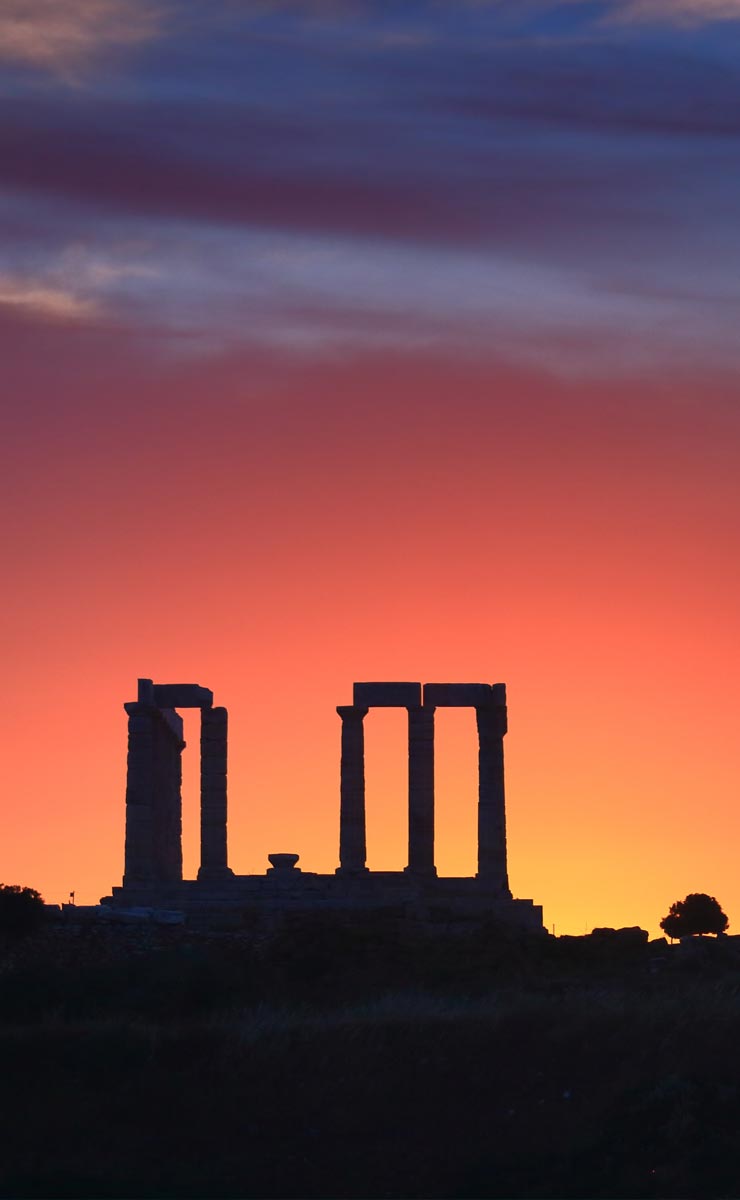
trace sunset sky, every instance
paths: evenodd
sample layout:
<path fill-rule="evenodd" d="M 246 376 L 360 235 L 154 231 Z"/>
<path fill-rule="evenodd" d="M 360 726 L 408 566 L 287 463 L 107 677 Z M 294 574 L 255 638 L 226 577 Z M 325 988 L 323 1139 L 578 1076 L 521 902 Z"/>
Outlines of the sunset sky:
<path fill-rule="evenodd" d="M 510 879 L 515 895 L 535 899 L 559 934 L 637 923 L 655 933 L 671 902 L 694 890 L 715 894 L 740 933 L 740 557 L 740 0 L 323 0 L 0 0 L 0 395 L 2 399 L 4 588 L 1 882 L 35 885 L 47 900 L 94 903 L 122 880 L 126 717 L 139 677 L 207 685 L 230 711 L 230 860 L 236 872 L 264 872 L 270 851 L 298 851 L 303 869 L 332 872 L 338 863 L 339 721 L 334 706 L 351 702 L 353 680 L 506 681 L 508 692 L 507 781 Z M 437 711 L 437 865 L 443 875 L 475 871 L 476 735 L 473 711 Z M 399 870 L 406 864 L 405 712 L 373 710 L 366 721 L 369 866 Z M 186 712 L 184 844 L 187 875 L 198 869 L 197 714 Z"/>

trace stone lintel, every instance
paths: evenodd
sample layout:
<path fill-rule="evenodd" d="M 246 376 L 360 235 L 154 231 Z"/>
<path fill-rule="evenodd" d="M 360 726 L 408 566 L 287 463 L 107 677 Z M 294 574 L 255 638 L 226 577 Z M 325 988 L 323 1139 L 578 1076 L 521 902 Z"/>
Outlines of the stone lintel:
<path fill-rule="evenodd" d="M 505 685 L 501 684 L 492 685 L 485 683 L 425 683 L 423 691 L 424 705 L 444 707 L 487 707 L 505 704 Z"/>
<path fill-rule="evenodd" d="M 211 708 L 213 704 L 213 691 L 196 684 L 153 684 L 153 698 L 156 705 L 161 708 Z"/>
<path fill-rule="evenodd" d="M 421 705 L 421 683 L 413 682 L 356 682 L 353 686 L 353 700 L 355 706 L 380 707 L 413 707 Z"/>

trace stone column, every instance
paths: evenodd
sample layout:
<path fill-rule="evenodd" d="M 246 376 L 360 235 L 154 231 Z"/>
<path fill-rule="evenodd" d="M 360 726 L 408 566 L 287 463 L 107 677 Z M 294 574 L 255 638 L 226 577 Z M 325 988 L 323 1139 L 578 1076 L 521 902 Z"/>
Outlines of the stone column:
<path fill-rule="evenodd" d="M 357 706 L 338 706 L 337 711 L 342 720 L 341 752 L 340 813 L 340 845 L 339 850 L 340 866 L 337 873 L 357 873 L 366 871 L 366 832 L 364 758 L 364 730 L 363 721 L 369 709 Z"/>
<path fill-rule="evenodd" d="M 155 777 L 155 742 L 158 714 L 155 707 L 141 703 L 128 703 L 123 706 L 128 715 L 128 742 L 126 806 L 125 861 L 123 884 L 127 885 L 153 882 L 155 870 L 153 832 L 156 782 Z"/>
<path fill-rule="evenodd" d="M 435 707 L 431 706 L 413 706 L 408 708 L 409 726 L 409 841 L 407 873 L 423 875 L 436 875 L 434 856 L 434 720 Z"/>
<path fill-rule="evenodd" d="M 478 867 L 478 878 L 495 891 L 510 896 L 507 872 L 506 847 L 503 737 L 507 728 L 506 705 L 476 708 L 476 713 L 479 741 Z"/>
<path fill-rule="evenodd" d="M 154 790 L 152 835 L 153 851 L 153 876 L 159 882 L 175 883 L 182 880 L 182 811 L 181 788 L 182 773 L 181 762 L 184 747 L 182 718 L 173 710 L 157 708 L 154 726 Z"/>
<path fill-rule="evenodd" d="M 232 875 L 227 860 L 227 733 L 228 717 L 226 707 L 201 709 L 201 863 L 198 873 L 198 879 L 217 879 Z"/>

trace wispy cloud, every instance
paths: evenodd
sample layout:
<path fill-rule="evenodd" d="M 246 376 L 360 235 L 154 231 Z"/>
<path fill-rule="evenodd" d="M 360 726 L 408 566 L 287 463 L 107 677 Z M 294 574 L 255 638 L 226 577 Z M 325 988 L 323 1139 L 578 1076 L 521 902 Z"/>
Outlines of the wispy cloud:
<path fill-rule="evenodd" d="M 92 299 L 80 297 L 64 287 L 52 285 L 41 280 L 10 275 L 0 273 L 0 306 L 18 310 L 41 318 L 68 321 L 88 320 L 98 314 L 98 306 Z"/>
<path fill-rule="evenodd" d="M 0 60 L 39 68 L 61 76 L 71 77 L 94 61 L 101 53 L 143 42 L 156 35 L 160 27 L 160 12 L 144 0 L 9 0 L 0 0 Z"/>
<path fill-rule="evenodd" d="M 708 361 L 738 365 L 735 333 L 740 294 L 729 268 L 691 288 L 681 272 L 673 279 L 666 264 L 603 277 L 575 264 L 546 264 L 493 251 L 445 250 L 353 238 L 317 237 L 237 230 L 207 231 L 195 225 L 158 226 L 146 242 L 108 240 L 95 247 L 71 244 L 46 267 L 30 260 L 0 275 L 0 302 L 41 322 L 60 320 L 127 330 L 168 354 L 208 355 L 248 344 L 309 356 L 377 349 L 430 349 L 444 345 L 452 354 L 489 354 L 546 367 L 556 373 L 625 372 Z M 656 274 L 665 280 L 663 289 L 653 286 Z"/>
<path fill-rule="evenodd" d="M 563 8 L 564 4 L 575 10 L 584 9 L 583 29 L 576 31 L 570 28 L 560 36 L 549 35 L 553 41 L 577 44 L 585 29 L 592 30 L 602 28 L 606 25 L 643 25 L 652 23 L 679 28 L 728 21 L 740 21 L 740 0 L 531 0 L 517 7 L 517 18 L 536 20 L 539 14 Z M 456 4 L 464 2 L 467 9 L 484 8 L 494 10 L 511 21 L 512 0 L 455 0 Z"/>
<path fill-rule="evenodd" d="M 675 25 L 695 24 L 731 20 L 740 20 L 740 0 L 622 0 L 613 5 L 615 18 L 630 21 L 666 21 Z"/>
<path fill-rule="evenodd" d="M 450 0 L 318 5 L 337 20 L 306 27 L 306 5 L 227 1 L 210 9 L 189 0 L 152 57 L 140 61 L 135 76 L 96 72 L 92 88 L 51 88 L 33 75 L 8 93 L 1 125 L 0 304 L 40 321 L 60 319 L 142 334 L 148 344 L 209 351 L 248 341 L 332 353 L 336 347 L 442 345 L 564 364 L 626 367 L 713 359 L 737 366 L 738 262 L 738 72 L 726 56 L 727 31 L 720 26 L 698 38 L 678 36 L 670 25 L 740 15 L 740 0 L 525 0 L 512 16 L 506 0 L 459 0 L 454 15 Z M 93 60 L 99 49 L 145 36 L 128 17 L 154 11 L 140 0 L 79 0 L 70 7 L 35 0 L 0 2 L 0 38 L 10 16 L 77 22 L 90 39 L 45 60 L 42 42 L 16 40 L 12 58 L 29 63 Z M 439 38 L 420 50 L 407 23 L 434 19 Z M 380 37 L 371 49 L 345 31 L 363 23 Z M 502 29 L 517 21 L 533 35 L 498 42 L 499 15 Z M 567 40 L 573 28 L 596 36 L 585 44 Z M 395 39 L 392 54 L 377 48 L 386 37 Z M 306 55 L 307 34 L 321 53 Z"/>
<path fill-rule="evenodd" d="M 145 262 L 136 261 L 137 246 L 114 246 L 108 251 L 91 249 L 73 243 L 53 255 L 37 260 L 9 262 L 0 272 L 0 305 L 39 320 L 94 323 L 106 321 L 124 308 L 132 291 L 136 293 L 158 274 L 156 269 Z"/>
<path fill-rule="evenodd" d="M 676 25 L 729 20 L 740 20 L 740 0 L 601 0 L 601 8 L 607 10 L 609 18 L 621 21 L 662 21 Z M 296 0 L 251 0 L 249 7 L 250 15 L 254 17 L 272 13 L 279 13 L 308 16 L 320 19 L 335 20 L 348 17 L 362 20 L 377 15 L 380 5 L 374 6 L 372 0 Z M 410 3 L 406 0 L 402 3 L 383 5 L 382 15 L 408 15 L 433 28 L 438 22 L 440 10 L 473 11 L 487 7 L 506 11 L 515 7 L 512 0 L 440 0 L 427 6 Z M 560 6 L 564 0 L 534 0 L 521 6 L 524 15 L 538 8 L 554 8 Z M 565 0 L 569 4 L 596 7 L 593 0 Z"/>
<path fill-rule="evenodd" d="M 725 21 L 740 20 L 740 0 L 601 0 L 600 6 L 595 6 L 592 0 L 565 0 L 572 6 L 595 10 L 593 17 L 596 24 L 606 23 L 627 25 L 656 23 L 676 27 L 694 26 Z M 536 0 L 536 7 L 543 9 L 554 9 L 562 0 Z M 506 4 L 506 0 L 491 0 L 494 5 L 501 7 Z"/>

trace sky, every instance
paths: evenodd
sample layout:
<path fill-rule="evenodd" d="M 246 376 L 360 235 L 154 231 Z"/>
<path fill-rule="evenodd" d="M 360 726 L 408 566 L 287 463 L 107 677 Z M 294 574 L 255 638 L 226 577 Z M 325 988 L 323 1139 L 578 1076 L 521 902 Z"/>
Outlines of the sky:
<path fill-rule="evenodd" d="M 302 869 L 332 872 L 338 863 L 339 716 L 356 679 L 507 682 L 507 803 L 510 881 L 515 895 L 534 899 L 558 934 L 639 923 L 654 934 L 672 902 L 695 890 L 715 895 L 740 933 L 738 693 L 740 383 L 740 0 L 303 0 L 66 0 L 0 0 L 0 318 L 4 684 L 0 880 L 38 887 L 49 902 L 95 902 L 122 879 L 127 701 L 136 698 L 136 677 L 206 685 L 230 711 L 230 861 L 239 873 L 263 872 L 269 852 L 298 851 Z M 476 737 L 473 711 L 437 710 L 437 864 L 441 875 L 475 872 Z M 406 863 L 405 713 L 373 710 L 365 721 L 369 866 L 400 870 Z M 184 850 L 187 875 L 198 867 L 197 717 L 185 711 Z"/>

